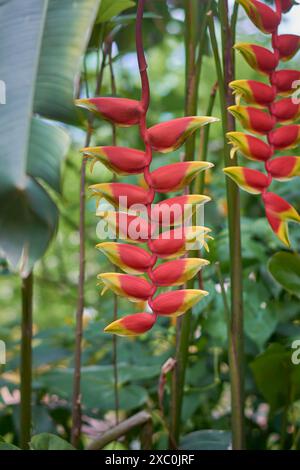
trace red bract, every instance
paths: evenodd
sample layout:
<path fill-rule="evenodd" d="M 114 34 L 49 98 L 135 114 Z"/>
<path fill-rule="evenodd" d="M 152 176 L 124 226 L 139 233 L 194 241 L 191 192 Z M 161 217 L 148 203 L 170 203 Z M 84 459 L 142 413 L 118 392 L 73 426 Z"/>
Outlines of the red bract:
<path fill-rule="evenodd" d="M 294 122 L 298 120 L 300 115 L 300 104 L 293 103 L 293 99 L 289 98 L 284 98 L 272 104 L 270 108 L 272 113 L 276 118 L 278 122 Z"/>
<path fill-rule="evenodd" d="M 213 164 L 206 162 L 192 161 L 194 162 L 182 162 L 176 163 L 159 168 L 151 173 L 151 183 L 152 187 L 156 192 L 161 193 L 165 193 L 175 191 L 182 189 L 190 183 L 196 176 L 200 172 L 207 169 L 212 167 Z"/>
<path fill-rule="evenodd" d="M 300 46 L 300 37 L 295 35 L 278 35 L 278 28 L 282 13 L 288 11 L 295 2 L 291 0 L 276 1 L 276 12 L 259 2 L 251 0 L 237 0 L 245 9 L 248 15 L 255 25 L 265 32 L 272 33 L 272 41 L 273 51 L 250 44 L 239 44 L 235 46 L 242 53 L 249 64 L 255 69 L 268 74 L 270 86 L 252 80 L 236 80 L 230 84 L 238 98 L 238 105 L 229 107 L 229 111 L 240 121 L 243 127 L 251 132 L 261 134 L 266 137 L 267 143 L 254 137 L 238 132 L 228 132 L 228 139 L 233 146 L 232 155 L 238 150 L 245 156 L 250 159 L 264 162 L 267 174 L 255 170 L 242 167 L 228 167 L 223 170 L 231 178 L 243 189 L 252 194 L 260 194 L 264 203 L 266 216 L 273 231 L 284 244 L 289 245 L 287 221 L 300 222 L 300 216 L 294 207 L 284 199 L 268 190 L 273 178 L 282 181 L 288 180 L 293 177 L 300 175 L 300 157 L 286 156 L 272 159 L 275 151 L 297 147 L 300 142 L 300 125 L 294 124 L 300 118 L 300 103 L 291 97 L 277 99 L 277 96 L 289 96 L 300 87 L 300 72 L 296 70 L 275 70 L 278 64 L 278 58 L 283 61 L 290 59 L 296 53 Z M 243 106 L 239 105 L 240 98 L 249 103 L 266 106 L 266 110 Z M 278 128 L 277 123 L 290 123 Z"/>
<path fill-rule="evenodd" d="M 252 21 L 262 32 L 267 33 L 271 33 L 275 32 L 280 22 L 280 15 L 275 12 L 271 8 L 259 1 L 255 0 L 235 0 L 243 6 L 247 14 Z"/>
<path fill-rule="evenodd" d="M 253 80 L 236 80 L 232 82 L 231 81 L 230 86 L 234 91 L 233 93 L 236 95 L 236 101 L 238 105 L 241 98 L 247 102 L 247 103 L 263 105 L 264 106 L 268 105 L 273 102 L 276 96 L 276 90 L 272 87 L 263 83 Z"/>
<path fill-rule="evenodd" d="M 241 53 L 249 65 L 255 70 L 264 74 L 268 74 L 273 71 L 276 67 L 278 63 L 278 59 L 273 52 L 263 47 L 254 44 L 246 43 L 238 43 L 233 47 Z"/>
<path fill-rule="evenodd" d="M 135 174 L 142 173 L 147 163 L 145 152 L 139 150 L 122 147 L 102 146 L 104 147 L 88 147 L 81 150 L 85 156 L 93 160 L 93 163 L 100 162 L 104 164 L 109 169 L 121 175 Z"/>
<path fill-rule="evenodd" d="M 208 229 L 201 226 L 184 226 L 185 220 L 191 220 L 196 206 L 206 202 L 211 198 L 201 195 L 183 195 L 161 202 L 153 207 L 153 203 L 156 193 L 166 193 L 180 190 L 187 186 L 198 173 L 213 166 L 211 163 L 198 161 L 175 163 L 150 171 L 153 151 L 166 153 L 177 149 L 199 128 L 218 119 L 211 117 L 188 116 L 161 123 L 147 129 L 147 114 L 150 97 L 146 63 L 142 45 L 140 25 L 143 11 L 144 0 L 138 2 L 137 30 L 137 53 L 142 85 L 141 101 L 137 101 L 120 98 L 97 98 L 77 100 L 77 104 L 120 126 L 131 126 L 137 124 L 145 147 L 145 151 L 120 147 L 89 147 L 82 150 L 86 158 L 92 159 L 93 163 L 99 161 L 118 174 L 134 174 L 143 173 L 145 185 L 141 186 L 119 182 L 95 184 L 89 188 L 97 199 L 97 213 L 108 227 L 113 239 L 122 239 L 146 245 L 147 250 L 138 246 L 115 242 L 104 242 L 96 245 L 112 262 L 126 273 L 102 273 L 97 276 L 105 288 L 134 302 L 148 302 L 151 313 L 144 312 L 126 316 L 115 321 L 106 327 L 105 331 L 124 336 L 132 336 L 144 333 L 150 330 L 156 321 L 158 315 L 181 315 L 207 294 L 206 291 L 191 289 L 164 293 L 154 298 L 158 287 L 181 285 L 193 277 L 208 261 L 197 258 L 187 258 L 170 261 L 165 260 L 181 256 L 191 249 L 207 248 Z M 102 210 L 102 197 L 123 211 L 116 212 Z M 147 275 L 148 279 L 138 276 L 142 274 Z M 164 261 L 156 267 L 157 260 Z M 165 230 L 160 233 L 158 227 Z"/>
<path fill-rule="evenodd" d="M 300 86 L 300 71 L 294 70 L 280 70 L 274 72 L 271 76 L 270 80 L 273 85 L 276 86 L 277 92 L 280 95 L 289 95 L 297 90 Z"/>
<path fill-rule="evenodd" d="M 149 129 L 148 134 L 152 148 L 162 153 L 166 153 L 178 149 L 188 137 L 192 135 L 197 129 L 204 125 L 217 121 L 217 119 L 212 117 L 204 117 L 193 116 L 189 117 L 184 117 L 161 123 L 154 126 Z"/>
<path fill-rule="evenodd" d="M 103 97 L 99 98 L 79 99 L 76 102 L 77 106 L 88 109 L 104 119 L 109 121 L 120 127 L 126 127 L 138 124 L 140 121 L 142 114 L 142 108 L 139 101 L 123 98 L 118 98 Z"/>
<path fill-rule="evenodd" d="M 205 296 L 208 295 L 208 292 L 202 290 L 192 289 L 187 289 L 183 290 L 178 290 L 164 293 L 159 295 L 153 299 L 149 303 L 150 307 L 159 315 L 166 316 L 178 316 L 184 313 Z"/>
<path fill-rule="evenodd" d="M 294 0 L 280 0 L 282 11 L 285 13 L 289 11 L 293 6 L 299 4 Z"/>
<path fill-rule="evenodd" d="M 268 137 L 269 143 L 277 149 L 283 149 L 294 148 L 299 144 L 300 140 L 300 125 L 289 125 L 284 127 L 278 128 L 273 131 L 269 133 Z"/>
<path fill-rule="evenodd" d="M 288 34 L 277 36 L 276 45 L 280 55 L 280 60 L 285 61 L 289 60 L 296 54 L 300 47 L 300 36 L 296 35 Z"/>

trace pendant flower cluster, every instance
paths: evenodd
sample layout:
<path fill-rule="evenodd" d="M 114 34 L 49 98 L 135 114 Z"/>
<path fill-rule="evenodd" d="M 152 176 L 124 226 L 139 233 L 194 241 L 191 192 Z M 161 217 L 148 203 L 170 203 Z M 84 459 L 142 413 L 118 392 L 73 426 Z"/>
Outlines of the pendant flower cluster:
<path fill-rule="evenodd" d="M 153 152 L 166 153 L 177 149 L 201 126 L 218 120 L 212 117 L 185 117 L 172 120 L 147 128 L 146 119 L 150 98 L 148 77 L 142 42 L 141 24 L 143 12 L 144 0 L 139 0 L 136 28 L 137 53 L 142 85 L 141 101 L 122 98 L 104 97 L 77 100 L 77 105 L 95 113 L 100 117 L 120 127 L 138 126 L 145 147 L 145 151 L 117 146 L 91 147 L 83 149 L 83 153 L 94 162 L 99 161 L 118 175 L 143 174 L 145 182 L 144 187 L 135 185 L 117 182 L 92 185 L 91 190 L 99 199 L 104 197 L 119 210 L 102 212 L 102 217 L 116 229 L 117 238 L 123 238 L 132 243 L 104 242 L 96 245 L 110 260 L 125 273 L 110 272 L 97 275 L 105 287 L 133 302 L 147 302 L 149 308 L 145 312 L 137 313 L 120 318 L 107 326 L 104 330 L 122 336 L 134 336 L 144 333 L 152 328 L 159 316 L 177 316 L 183 314 L 209 293 L 198 289 L 183 289 L 156 294 L 159 287 L 180 286 L 193 277 L 209 261 L 197 258 L 178 258 L 186 254 L 186 241 L 191 242 L 202 234 L 203 246 L 210 230 L 203 226 L 185 227 L 178 225 L 182 220 L 185 205 L 203 204 L 210 199 L 205 195 L 180 195 L 153 205 L 156 193 L 164 194 L 180 190 L 187 186 L 198 173 L 212 166 L 209 162 L 180 162 L 151 171 L 151 165 Z M 164 230 L 164 214 L 174 205 L 179 210 L 171 213 L 169 230 Z M 133 210 L 134 205 L 146 206 L 146 218 L 141 217 Z M 138 236 L 133 239 L 130 229 L 133 225 Z M 158 235 L 153 235 L 158 229 Z"/>
<path fill-rule="evenodd" d="M 240 52 L 251 67 L 263 75 L 268 76 L 269 84 L 253 80 L 236 80 L 229 84 L 236 96 L 236 105 L 229 107 L 229 111 L 238 119 L 244 128 L 252 134 L 264 136 L 265 140 L 240 132 L 229 132 L 227 136 L 232 146 L 232 156 L 237 151 L 241 152 L 246 158 L 264 163 L 266 173 L 243 167 L 229 167 L 223 170 L 229 176 L 244 190 L 250 193 L 261 195 L 265 210 L 266 216 L 273 231 L 284 244 L 290 246 L 287 221 L 300 222 L 300 216 L 294 207 L 278 195 L 268 190 L 272 180 L 285 181 L 300 175 L 300 156 L 276 156 L 276 151 L 282 151 L 296 147 L 300 142 L 300 125 L 296 124 L 300 117 L 300 104 L 290 96 L 300 87 L 300 71 L 287 69 L 278 70 L 279 64 L 292 58 L 300 48 L 300 36 L 289 34 L 279 35 L 278 31 L 282 18 L 282 14 L 290 10 L 295 2 L 291 0 L 275 0 L 276 6 L 275 10 L 259 1 L 255 0 L 235 0 L 243 6 L 248 16 L 262 33 L 271 34 L 272 40 L 272 51 L 261 46 L 247 43 L 240 43 L 233 46 Z M 247 105 L 240 105 L 241 98 Z"/>

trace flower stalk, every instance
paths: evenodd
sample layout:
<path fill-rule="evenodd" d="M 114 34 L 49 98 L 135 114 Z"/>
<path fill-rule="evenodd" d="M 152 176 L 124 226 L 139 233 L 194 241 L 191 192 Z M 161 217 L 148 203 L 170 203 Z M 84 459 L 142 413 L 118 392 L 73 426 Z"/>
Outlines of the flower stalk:
<path fill-rule="evenodd" d="M 29 444 L 31 436 L 32 415 L 31 412 L 32 384 L 32 330 L 33 296 L 33 272 L 22 278 L 22 311 L 21 334 L 21 351 L 20 380 L 20 392 L 21 396 L 20 409 L 20 447 L 23 449 L 29 449 Z"/>
<path fill-rule="evenodd" d="M 238 188 L 230 181 L 226 181 L 228 213 L 229 244 L 230 258 L 231 297 L 230 318 L 228 336 L 228 346 L 231 388 L 231 400 L 232 444 L 235 450 L 243 449 L 245 445 L 244 416 L 244 381 L 243 366 L 244 362 L 243 345 L 243 314 L 242 281 L 241 237 L 240 220 L 240 201 Z M 228 14 L 228 1 L 219 1 L 219 12 L 222 31 L 222 63 L 220 59 L 212 12 L 210 12 L 208 21 L 218 80 L 224 146 L 224 162 L 225 168 L 231 164 L 230 149 L 227 142 L 226 133 L 235 127 L 234 121 L 227 111 L 232 99 L 231 93 L 228 93 L 228 85 L 234 78 L 234 60 L 232 50 L 232 38 L 235 33 L 231 29 Z"/>

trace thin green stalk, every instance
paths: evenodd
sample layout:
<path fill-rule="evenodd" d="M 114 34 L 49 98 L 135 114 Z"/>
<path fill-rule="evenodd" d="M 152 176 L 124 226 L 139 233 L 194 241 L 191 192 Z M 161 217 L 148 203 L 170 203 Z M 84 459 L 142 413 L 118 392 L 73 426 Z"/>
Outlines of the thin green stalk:
<path fill-rule="evenodd" d="M 20 414 L 20 447 L 23 449 L 28 449 L 31 435 L 31 405 L 32 383 L 32 322 L 33 300 L 33 274 L 32 271 L 27 277 L 22 278 L 22 309 L 21 338 L 21 356 L 20 379 L 20 391 L 21 395 Z"/>
<path fill-rule="evenodd" d="M 208 147 L 210 131 L 210 124 L 209 124 L 200 129 L 200 134 L 199 157 L 199 161 L 206 161 L 207 159 Z M 212 87 L 207 108 L 206 112 L 206 116 L 210 116 L 212 115 L 215 102 L 216 95 L 218 87 L 218 81 Z M 194 194 L 203 194 L 204 190 L 205 176 L 205 172 L 200 172 L 198 176 L 195 180 L 194 189 Z"/>
<path fill-rule="evenodd" d="M 112 335 L 113 349 L 113 360 L 114 388 L 115 410 L 116 420 L 116 424 L 119 424 L 119 390 L 118 367 L 118 350 L 117 335 Z M 114 73 L 112 57 L 112 38 L 108 45 L 108 61 L 110 73 L 111 87 L 112 95 L 116 97 L 117 93 L 116 82 Z M 113 319 L 113 321 L 116 321 L 118 317 L 118 295 L 114 294 Z M 112 145 L 115 146 L 117 145 L 117 141 L 116 126 L 112 123 Z"/>
<path fill-rule="evenodd" d="M 85 194 L 86 172 L 86 166 L 87 160 L 83 159 L 81 164 L 80 183 L 79 206 L 79 266 L 78 295 L 76 316 L 75 339 L 74 364 L 72 410 L 72 418 L 71 441 L 72 445 L 77 448 L 79 446 L 81 431 L 81 356 L 82 348 L 83 326 L 83 317 L 85 297 L 84 296 L 85 292 L 84 288 L 85 282 Z M 98 74 L 95 92 L 95 96 L 99 95 L 103 79 L 104 70 L 106 59 L 106 54 L 104 53 L 100 69 Z M 93 116 L 88 122 L 85 143 L 85 147 L 89 146 L 93 131 Z"/>
<path fill-rule="evenodd" d="M 200 77 L 203 51 L 205 40 L 205 33 L 207 24 L 206 19 L 202 24 L 202 28 L 199 33 L 198 26 L 199 14 L 201 6 L 199 0 L 185 0 L 186 27 L 185 34 L 186 70 L 185 115 L 193 115 L 197 114 L 199 81 Z M 180 431 L 181 414 L 186 370 L 188 358 L 188 351 L 191 329 L 191 310 L 183 316 L 177 319 L 176 326 L 176 363 L 172 379 L 171 419 L 170 420 L 170 436 L 169 443 L 172 448 L 178 446 Z M 196 141 L 194 135 L 186 144 L 185 149 L 185 161 L 194 160 Z M 193 287 L 195 281 L 191 281 L 189 287 Z M 211 4 L 210 0 L 205 8 Z"/>
<path fill-rule="evenodd" d="M 231 311 L 229 336 L 229 359 L 231 386 L 232 432 L 232 441 L 233 449 L 243 449 L 245 445 L 244 416 L 244 382 L 243 365 L 244 361 L 243 346 L 243 315 L 242 282 L 241 236 L 240 223 L 240 206 L 239 191 L 235 183 L 226 178 L 230 254 L 231 294 Z M 233 98 L 228 85 L 234 78 L 234 65 L 232 45 L 232 34 L 228 16 L 228 7 L 227 0 L 221 0 L 220 5 L 221 27 L 224 32 L 223 36 L 222 50 L 224 73 L 223 72 L 216 38 L 212 13 L 208 14 L 208 21 L 218 80 L 224 145 L 224 160 L 225 166 L 238 165 L 237 158 L 230 159 L 230 150 L 225 134 L 235 128 L 234 120 L 227 111 L 227 107 L 233 104 Z"/>

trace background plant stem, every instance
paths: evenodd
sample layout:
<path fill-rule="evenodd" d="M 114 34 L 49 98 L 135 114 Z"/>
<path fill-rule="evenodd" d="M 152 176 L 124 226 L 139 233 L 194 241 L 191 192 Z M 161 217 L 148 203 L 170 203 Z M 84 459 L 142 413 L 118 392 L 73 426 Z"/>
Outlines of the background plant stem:
<path fill-rule="evenodd" d="M 226 182 L 230 257 L 231 289 L 231 312 L 228 336 L 229 342 L 229 357 L 231 392 L 232 448 L 236 450 L 245 448 L 244 419 L 244 380 L 243 365 L 244 361 L 243 346 L 243 314 L 242 281 L 241 239 L 240 218 L 240 202 L 238 186 L 227 177 Z M 235 129 L 234 119 L 227 111 L 227 107 L 235 103 L 228 84 L 234 79 L 234 63 L 232 38 L 236 32 L 232 32 L 228 16 L 228 0 L 220 0 L 219 5 L 219 11 L 221 26 L 223 69 L 220 60 L 212 13 L 210 11 L 208 20 L 218 79 L 224 144 L 224 166 L 238 165 L 237 158 L 230 159 L 230 148 L 227 142 L 226 133 Z M 231 23 L 235 25 L 235 18 Z"/>
<path fill-rule="evenodd" d="M 31 405 L 32 383 L 32 322 L 33 300 L 33 274 L 32 272 L 26 277 L 22 278 L 22 304 L 21 343 L 21 359 L 20 374 L 21 378 L 20 389 L 21 396 L 20 417 L 20 447 L 23 449 L 28 449 L 31 435 Z"/>
<path fill-rule="evenodd" d="M 79 227 L 79 268 L 78 291 L 78 296 L 76 318 L 75 347 L 74 360 L 73 394 L 72 407 L 72 418 L 71 441 L 72 445 L 77 448 L 79 444 L 81 432 L 81 357 L 82 347 L 83 325 L 84 299 L 85 267 L 85 190 L 86 168 L 87 159 L 83 159 L 81 164 L 80 183 L 80 194 L 79 198 L 80 202 Z M 106 57 L 106 53 L 103 53 L 103 58 L 97 78 L 95 96 L 99 94 L 102 84 Z M 89 146 L 91 140 L 92 134 L 93 117 L 91 117 L 88 122 L 85 144 L 85 147 Z"/>
<path fill-rule="evenodd" d="M 114 388 L 115 406 L 116 424 L 119 424 L 119 401 L 118 368 L 118 345 L 117 341 L 118 339 L 117 335 L 112 335 L 113 349 L 113 359 L 114 381 Z M 112 38 L 108 45 L 108 60 L 110 75 L 112 96 L 117 96 L 117 91 L 112 58 Z M 116 321 L 118 317 L 118 296 L 114 293 L 113 316 L 113 321 Z M 117 145 L 117 141 L 116 126 L 112 123 L 112 145 L 115 146 Z"/>
<path fill-rule="evenodd" d="M 198 93 L 201 69 L 207 22 L 201 22 L 201 31 L 198 30 L 199 16 L 202 7 L 205 14 L 211 3 L 210 1 L 201 6 L 197 0 L 185 0 L 185 22 L 186 26 L 185 33 L 186 71 L 185 113 L 185 115 L 193 115 L 197 114 L 198 102 Z M 188 352 L 191 329 L 191 310 L 183 316 L 178 318 L 176 324 L 176 353 L 175 351 L 176 362 L 172 378 L 171 418 L 170 421 L 170 434 L 169 444 L 171 448 L 178 446 L 180 433 L 180 424 L 184 390 L 185 376 L 188 358 Z M 196 139 L 193 135 L 185 145 L 185 155 L 184 159 L 187 161 L 194 160 Z M 187 286 L 191 288 L 195 284 L 192 280 Z"/>

